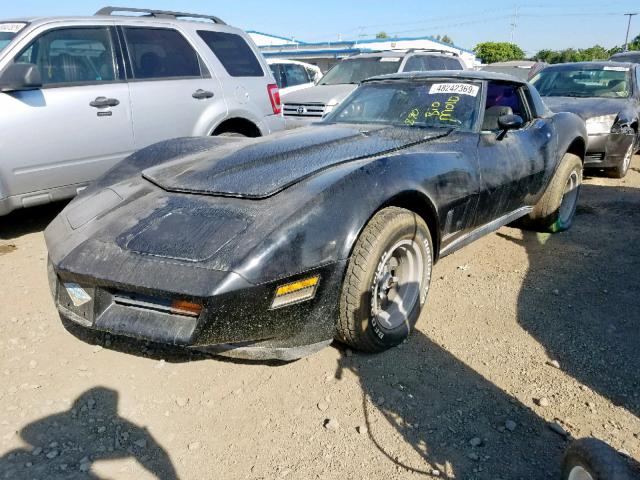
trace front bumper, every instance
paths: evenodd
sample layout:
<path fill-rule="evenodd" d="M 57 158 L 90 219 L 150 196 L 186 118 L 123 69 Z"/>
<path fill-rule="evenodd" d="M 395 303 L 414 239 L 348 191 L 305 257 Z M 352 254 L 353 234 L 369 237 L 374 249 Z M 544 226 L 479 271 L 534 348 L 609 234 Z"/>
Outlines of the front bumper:
<path fill-rule="evenodd" d="M 56 305 L 62 318 L 86 328 L 143 340 L 189 348 L 238 358 L 293 360 L 309 354 L 329 344 L 334 336 L 340 288 L 345 261 L 323 266 L 296 276 L 256 286 L 233 278 L 237 274 L 226 272 L 213 272 L 208 281 L 235 283 L 236 289 L 209 297 L 185 297 L 183 293 L 164 291 L 153 292 L 131 285 L 116 285 L 110 282 L 75 274 L 58 269 L 50 261 L 49 268 L 49 281 Z M 308 301 L 276 309 L 270 308 L 277 288 L 282 284 L 319 274 L 320 282 L 314 297 Z M 172 313 L 153 306 L 130 305 L 122 302 L 123 296 L 142 295 L 159 299 L 183 299 L 201 304 L 202 312 L 196 317 Z M 72 284 L 80 286 L 92 299 L 79 306 L 74 303 L 66 287 Z M 239 283 L 244 288 L 236 288 Z"/>
<path fill-rule="evenodd" d="M 585 159 L 585 167 L 594 168 L 608 168 L 617 166 L 621 163 L 631 144 L 634 140 L 634 135 L 630 135 L 625 133 L 608 133 L 610 134 L 589 135 Z"/>

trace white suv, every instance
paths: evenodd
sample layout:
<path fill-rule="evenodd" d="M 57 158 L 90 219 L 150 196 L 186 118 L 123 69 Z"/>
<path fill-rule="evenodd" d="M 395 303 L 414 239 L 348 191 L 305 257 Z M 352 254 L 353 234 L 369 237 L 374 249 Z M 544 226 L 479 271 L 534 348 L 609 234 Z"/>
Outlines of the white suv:
<path fill-rule="evenodd" d="M 0 215 L 17 208 L 40 204 L 73 196 L 95 178 L 136 150 L 159 141 L 175 137 L 228 134 L 256 137 L 284 128 L 277 86 L 269 67 L 246 32 L 227 25 L 216 17 L 175 12 L 110 7 L 98 11 L 94 17 L 34 18 L 0 22 Z"/>

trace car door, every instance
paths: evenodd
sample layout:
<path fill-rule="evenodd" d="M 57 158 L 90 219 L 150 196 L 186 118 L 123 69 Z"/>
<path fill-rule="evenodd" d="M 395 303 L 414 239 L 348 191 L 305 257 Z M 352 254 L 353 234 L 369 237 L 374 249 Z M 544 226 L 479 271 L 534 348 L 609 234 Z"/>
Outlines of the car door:
<path fill-rule="evenodd" d="M 114 27 L 102 25 L 80 26 L 50 28 L 40 32 L 12 60 L 19 63 L 32 63 L 38 66 L 42 77 L 42 88 L 35 90 L 0 93 L 0 111 L 10 115 L 0 115 L 0 171 L 9 195 L 27 195 L 22 201 L 25 206 L 49 201 L 49 194 L 42 191 L 63 187 L 81 186 L 94 179 L 134 150 L 128 87 L 124 79 Z"/>
<path fill-rule="evenodd" d="M 545 169 L 545 165 L 554 151 L 552 120 L 543 118 L 532 118 L 532 110 L 528 104 L 526 92 L 524 86 L 507 82 L 488 82 L 485 109 L 478 147 L 478 158 L 481 181 L 481 190 L 476 221 L 478 226 L 509 214 L 523 207 L 533 205 L 543 185 Z M 498 119 L 501 114 L 513 113 L 520 116 L 526 121 L 522 128 L 510 131 L 500 140 L 499 135 Z"/>
<path fill-rule="evenodd" d="M 156 142 L 176 137 L 206 135 L 216 120 L 226 115 L 226 106 L 219 82 L 208 70 L 194 48 L 182 33 L 171 27 L 125 26 L 120 27 L 126 47 L 126 51 L 133 118 L 135 144 L 136 148 L 142 148 Z"/>

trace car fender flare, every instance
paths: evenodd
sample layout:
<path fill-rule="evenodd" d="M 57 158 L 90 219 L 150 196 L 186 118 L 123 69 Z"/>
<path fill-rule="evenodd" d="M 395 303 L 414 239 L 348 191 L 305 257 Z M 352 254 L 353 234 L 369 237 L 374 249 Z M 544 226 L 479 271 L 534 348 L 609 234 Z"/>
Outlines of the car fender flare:
<path fill-rule="evenodd" d="M 360 227 L 347 238 L 351 241 L 346 245 L 343 251 L 348 251 L 348 255 L 344 258 L 350 258 L 357 240 L 364 229 L 371 220 L 377 213 L 385 208 L 392 207 L 399 207 L 413 212 L 423 219 L 428 227 L 432 237 L 434 252 L 434 261 L 436 261 L 439 255 L 441 235 L 439 224 L 439 218 L 435 204 L 428 194 L 415 189 L 409 189 L 398 192 L 381 203 L 376 207 L 365 221 L 361 223 Z"/>

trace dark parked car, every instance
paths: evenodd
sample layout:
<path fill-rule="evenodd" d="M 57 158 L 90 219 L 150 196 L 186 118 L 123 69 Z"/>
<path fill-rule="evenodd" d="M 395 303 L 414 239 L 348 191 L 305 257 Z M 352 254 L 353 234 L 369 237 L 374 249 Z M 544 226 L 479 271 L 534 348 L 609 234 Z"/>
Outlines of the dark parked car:
<path fill-rule="evenodd" d="M 617 62 L 625 62 L 636 63 L 640 64 L 640 51 L 626 51 L 628 52 L 623 52 L 612 55 L 609 60 Z"/>
<path fill-rule="evenodd" d="M 571 113 L 550 113 L 533 87 L 512 77 L 482 72 L 393 74 L 366 81 L 321 123 L 260 139 L 192 138 L 167 141 L 140 151 L 109 172 L 65 208 L 45 231 L 50 257 L 50 283 L 62 319 L 96 330 L 238 356 L 294 359 L 321 348 L 336 338 L 362 351 L 380 351 L 402 342 L 409 335 L 427 298 L 434 261 L 516 219 L 533 228 L 553 232 L 570 227 L 578 199 L 586 137 L 584 122 Z"/>
<path fill-rule="evenodd" d="M 542 96 L 546 104 L 554 111 L 566 111 L 575 113 L 584 119 L 589 137 L 585 167 L 605 168 L 614 177 L 621 178 L 626 175 L 634 152 L 640 147 L 640 138 L 638 134 L 640 111 L 640 65 L 612 62 L 579 62 L 553 65 L 545 68 L 531 80 Z"/>

